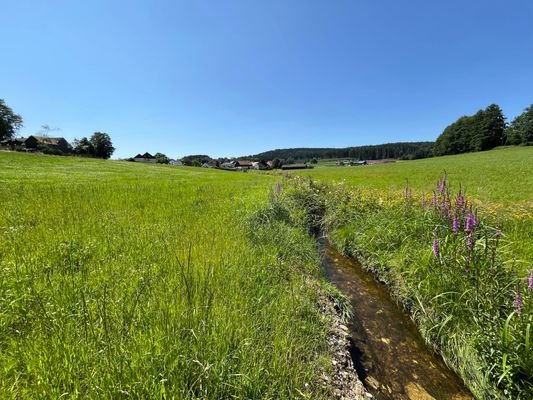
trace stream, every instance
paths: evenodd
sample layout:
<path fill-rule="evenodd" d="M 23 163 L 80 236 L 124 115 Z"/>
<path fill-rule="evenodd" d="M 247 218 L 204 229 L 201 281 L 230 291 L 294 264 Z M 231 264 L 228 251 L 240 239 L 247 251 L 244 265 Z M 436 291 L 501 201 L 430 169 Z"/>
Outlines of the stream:
<path fill-rule="evenodd" d="M 341 255 L 326 238 L 320 237 L 318 242 L 327 279 L 341 290 L 349 298 L 355 315 L 349 326 L 352 339 L 352 359 L 360 378 L 369 392 L 378 400 L 399 399 L 421 400 L 432 399 L 442 400 L 451 399 L 474 399 L 472 395 L 453 371 L 447 368 L 442 359 L 429 349 L 419 334 L 415 325 L 397 303 L 391 298 L 385 285 L 376 281 L 371 273 L 363 269 L 358 262 Z"/>

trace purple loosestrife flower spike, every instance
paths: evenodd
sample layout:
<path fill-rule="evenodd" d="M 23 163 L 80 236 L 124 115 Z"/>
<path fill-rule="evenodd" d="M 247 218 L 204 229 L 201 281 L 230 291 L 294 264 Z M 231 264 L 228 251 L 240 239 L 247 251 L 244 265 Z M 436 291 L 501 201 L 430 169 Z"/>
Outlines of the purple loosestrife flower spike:
<path fill-rule="evenodd" d="M 473 214 L 469 213 L 466 218 L 465 227 L 465 231 L 466 233 L 470 233 L 471 232 L 473 228 L 473 224 L 472 215 Z"/>
<path fill-rule="evenodd" d="M 468 250 L 471 252 L 474 247 L 474 235 L 471 231 L 468 235 L 468 236 L 466 239 L 466 247 L 468 247 Z"/>
<path fill-rule="evenodd" d="M 477 211 L 474 215 L 473 213 L 472 220 L 472 228 L 475 229 L 477 228 L 479 224 L 479 220 L 477 215 Z"/>
<path fill-rule="evenodd" d="M 521 313 L 522 305 L 523 304 L 521 295 L 520 290 L 518 290 L 515 297 L 514 304 L 515 309 L 516 313 L 520 314 Z"/>
<path fill-rule="evenodd" d="M 528 288 L 529 290 L 533 290 L 533 270 L 531 270 L 528 278 Z"/>
<path fill-rule="evenodd" d="M 458 219 L 459 218 L 454 218 L 452 224 L 452 229 L 453 233 L 457 234 L 460 228 L 460 223 Z"/>
<path fill-rule="evenodd" d="M 467 247 L 470 253 L 471 252 L 472 252 L 474 244 L 474 239 L 473 234 L 474 233 L 470 232 L 467 238 Z"/>

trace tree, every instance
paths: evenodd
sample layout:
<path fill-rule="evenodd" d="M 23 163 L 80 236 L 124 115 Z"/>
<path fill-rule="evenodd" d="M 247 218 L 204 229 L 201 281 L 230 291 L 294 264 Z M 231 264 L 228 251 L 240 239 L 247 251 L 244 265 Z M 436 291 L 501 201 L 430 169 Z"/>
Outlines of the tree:
<path fill-rule="evenodd" d="M 533 104 L 526 108 L 522 114 L 518 116 L 512 121 L 507 130 L 507 144 L 514 145 L 533 145 Z"/>
<path fill-rule="evenodd" d="M 14 113 L 12 109 L 7 105 L 3 99 L 0 99 L 0 140 L 6 140 L 12 139 L 16 131 L 18 131 L 23 125 L 23 121 L 21 116 Z"/>
<path fill-rule="evenodd" d="M 73 143 L 73 151 L 75 154 L 82 155 L 94 155 L 95 151 L 93 144 L 85 137 L 80 138 L 82 139 L 75 139 Z"/>
<path fill-rule="evenodd" d="M 281 168 L 281 166 L 282 164 L 280 159 L 279 158 L 275 158 L 272 162 L 272 167 L 273 169 L 277 169 Z"/>
<path fill-rule="evenodd" d="M 99 158 L 109 159 L 113 153 L 115 149 L 112 144 L 110 136 L 106 133 L 99 132 L 95 132 L 90 138 L 90 142 L 94 149 L 94 155 Z"/>
<path fill-rule="evenodd" d="M 483 110 L 479 110 L 475 115 L 469 116 L 463 116 L 447 127 L 437 139 L 434 148 L 434 155 L 458 154 L 466 152 L 488 150 L 505 143 L 505 118 L 499 106 L 493 103 Z"/>
<path fill-rule="evenodd" d="M 161 153 L 157 152 L 154 157 L 156 158 L 156 162 L 160 164 L 168 164 L 170 160 L 169 159 L 165 154 Z"/>

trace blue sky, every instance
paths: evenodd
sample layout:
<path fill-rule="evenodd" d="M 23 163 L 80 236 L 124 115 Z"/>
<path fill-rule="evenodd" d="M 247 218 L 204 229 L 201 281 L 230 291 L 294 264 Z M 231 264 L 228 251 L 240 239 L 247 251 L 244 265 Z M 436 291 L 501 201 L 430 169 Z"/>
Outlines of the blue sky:
<path fill-rule="evenodd" d="M 340 147 L 400 141 L 434 140 L 448 124 L 462 115 L 473 113 L 491 103 L 500 104 L 509 120 L 533 102 L 533 1 L 481 1 L 355 1 L 282 0 L 254 1 L 143 1 L 3 0 L 1 6 L 0 41 L 0 96 L 25 119 L 22 135 L 36 133 L 44 123 L 61 129 L 56 133 L 70 140 L 99 131 L 109 132 L 117 150 L 115 157 L 128 157 L 140 152 L 162 152 L 172 157 L 201 153 L 216 156 L 235 156 L 288 147 Z"/>

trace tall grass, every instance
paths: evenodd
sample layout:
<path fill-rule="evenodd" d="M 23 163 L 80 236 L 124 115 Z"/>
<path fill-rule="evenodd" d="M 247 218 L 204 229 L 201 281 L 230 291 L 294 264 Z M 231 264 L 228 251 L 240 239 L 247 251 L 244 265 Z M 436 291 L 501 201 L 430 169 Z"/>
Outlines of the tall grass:
<path fill-rule="evenodd" d="M 0 392 L 3 398 L 174 398 L 178 399 L 249 398 L 328 398 L 329 390 L 319 379 L 329 357 L 325 342 L 327 322 L 318 309 L 318 260 L 313 241 L 297 228 L 281 223 L 251 225 L 258 211 L 269 207 L 268 189 L 276 182 L 272 178 L 251 174 L 228 174 L 224 172 L 4 153 L 0 155 L 0 330 Z"/>
<path fill-rule="evenodd" d="M 463 192 L 452 193 L 445 180 L 441 180 L 432 196 L 416 196 L 408 187 L 397 193 L 363 189 L 344 184 L 323 185 L 319 194 L 325 202 L 325 226 L 332 240 L 345 254 L 359 257 L 365 266 L 373 270 L 380 279 L 388 284 L 392 292 L 407 308 L 427 342 L 443 355 L 446 362 L 460 374 L 475 395 L 481 399 L 507 398 L 528 399 L 533 396 L 533 360 L 531 356 L 531 324 L 533 317 L 533 279 L 523 265 L 515 261 L 506 238 L 507 232 L 490 216 L 478 211 Z M 306 180 L 292 180 L 306 193 L 309 185 Z"/>

